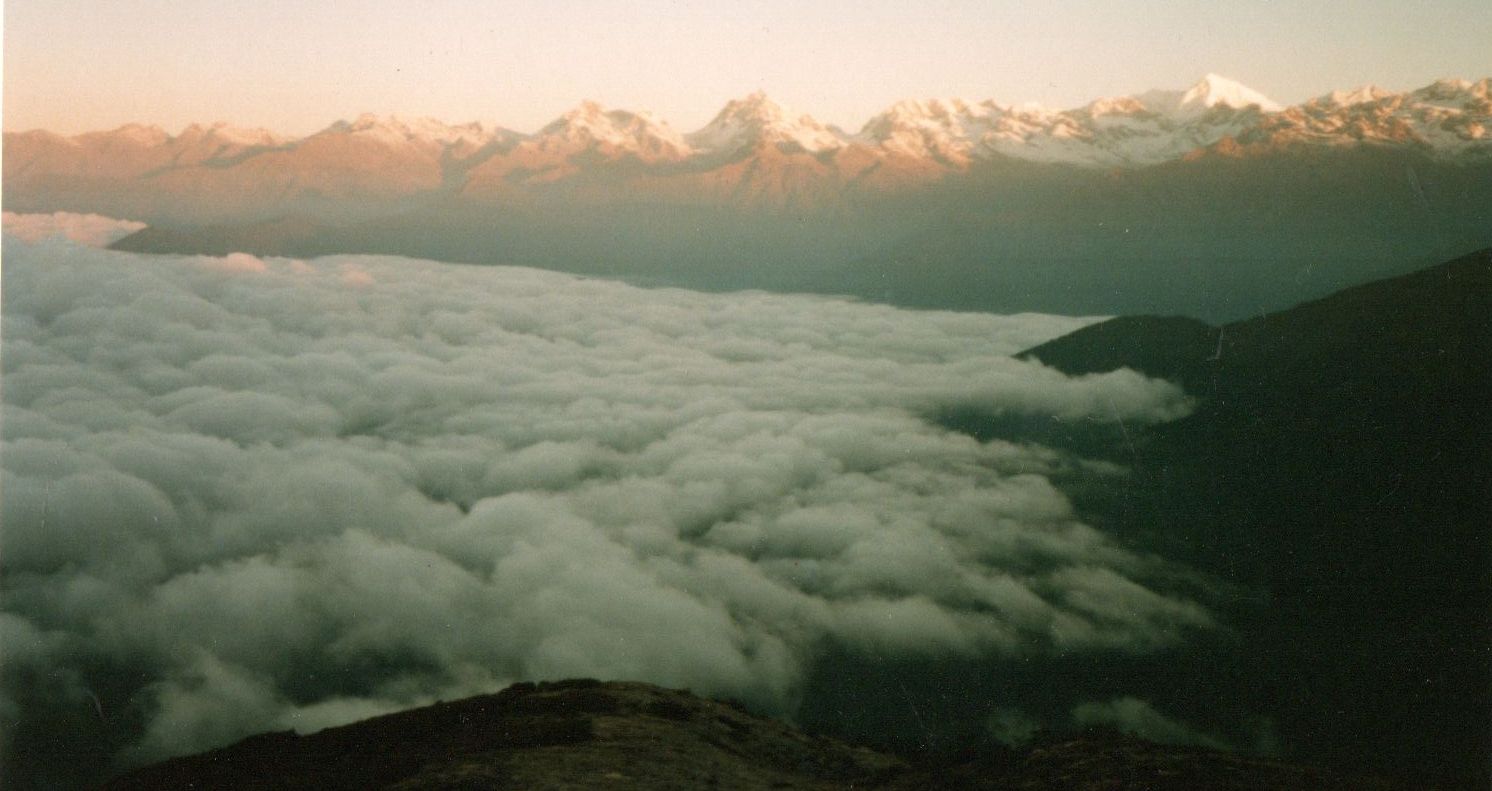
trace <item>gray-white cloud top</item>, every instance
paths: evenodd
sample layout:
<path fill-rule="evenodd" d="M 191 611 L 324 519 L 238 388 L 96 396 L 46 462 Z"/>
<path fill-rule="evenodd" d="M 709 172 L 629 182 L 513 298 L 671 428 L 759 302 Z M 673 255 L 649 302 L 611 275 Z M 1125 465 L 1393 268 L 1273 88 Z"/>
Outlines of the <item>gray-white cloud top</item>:
<path fill-rule="evenodd" d="M 1086 323 L 1076 318 L 916 312 L 817 297 L 652 290 L 546 272 L 352 256 L 314 260 L 144 256 L 7 238 L 4 251 L 3 592 L 4 720 L 32 730 L 85 714 L 128 723 L 129 759 L 192 751 L 263 729 L 325 726 L 442 697 L 492 690 L 516 679 L 588 676 L 650 680 L 790 711 L 806 670 L 825 647 L 929 657 L 1030 654 L 1050 650 L 1151 650 L 1213 625 L 1205 608 L 1147 583 L 1149 564 L 1080 522 L 1049 476 L 1084 463 L 1035 446 L 980 441 L 941 428 L 926 416 L 957 408 L 1101 421 L 1163 422 L 1189 409 L 1178 388 L 1127 371 L 1075 378 L 1006 355 Z"/>
<path fill-rule="evenodd" d="M 48 214 L 15 213 L 6 211 L 0 214 L 0 221 L 5 233 L 26 241 L 35 242 L 47 239 L 67 239 L 87 246 L 104 247 L 147 226 L 144 222 L 121 220 L 94 214 L 83 214 L 67 212 L 56 212 Z"/>

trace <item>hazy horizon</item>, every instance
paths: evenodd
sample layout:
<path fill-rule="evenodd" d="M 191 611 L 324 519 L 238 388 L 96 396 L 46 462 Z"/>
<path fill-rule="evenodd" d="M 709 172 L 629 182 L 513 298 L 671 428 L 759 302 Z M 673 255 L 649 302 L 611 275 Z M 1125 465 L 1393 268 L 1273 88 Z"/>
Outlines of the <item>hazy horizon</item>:
<path fill-rule="evenodd" d="M 1376 1 L 1349 14 L 1300 6 L 1180 4 L 1157 10 L 1142 3 L 1067 2 L 1036 14 L 1015 4 L 948 3 L 928 10 L 883 3 L 798 9 L 781 2 L 681 7 L 661 1 L 617 7 L 547 6 L 542 13 L 510 3 L 484 4 L 455 0 L 416 12 L 393 3 L 366 3 L 354 17 L 331 7 L 305 8 L 277 2 L 227 9 L 198 0 L 174 4 L 137 0 L 101 7 L 75 0 L 42 4 L 22 0 L 5 6 L 4 127 L 8 132 L 39 128 L 70 134 L 143 121 L 176 131 L 194 122 L 226 122 L 300 136 L 364 112 L 490 123 L 521 131 L 534 131 L 583 100 L 653 113 L 683 131 L 704 125 L 726 101 L 760 90 L 796 111 L 851 130 L 899 99 L 954 96 L 1070 109 L 1095 99 L 1161 88 L 1185 88 L 1210 71 L 1239 81 L 1286 105 L 1365 83 L 1406 91 L 1445 77 L 1479 78 L 1492 71 L 1480 42 L 1492 37 L 1492 11 L 1478 3 L 1451 0 L 1410 7 Z"/>
<path fill-rule="evenodd" d="M 944 94 L 895 97 L 856 121 L 842 123 L 827 119 L 807 107 L 785 103 L 769 91 L 758 89 L 722 97 L 713 111 L 697 122 L 682 124 L 647 107 L 599 102 L 588 97 L 582 97 L 553 111 L 545 120 L 522 126 L 504 122 L 501 117 L 462 115 L 445 116 L 404 112 L 394 109 L 378 111 L 364 110 L 326 118 L 324 122 L 294 129 L 260 123 L 240 122 L 232 118 L 212 117 L 188 118 L 176 123 L 166 123 L 149 116 L 122 119 L 116 122 L 74 129 L 55 126 L 10 126 L 8 120 L 3 129 L 7 134 L 43 130 L 68 136 L 113 130 L 132 125 L 155 126 L 174 136 L 193 126 L 225 124 L 235 128 L 258 129 L 294 138 L 310 136 L 341 122 L 349 122 L 366 115 L 410 121 L 429 119 L 453 125 L 472 123 L 532 136 L 584 103 L 595 102 L 604 109 L 646 113 L 681 133 L 690 133 L 705 127 L 728 103 L 761 93 L 795 116 L 806 115 L 850 134 L 857 133 L 878 114 L 900 101 L 908 100 L 921 101 L 957 99 L 974 102 L 993 101 L 1003 106 L 1018 107 L 1039 107 L 1057 112 L 1076 109 L 1098 100 L 1138 94 L 1151 90 L 1185 91 L 1209 76 L 1219 76 L 1250 88 L 1255 87 L 1246 81 L 1212 71 L 1176 84 L 1156 85 L 1120 94 L 1095 95 L 1084 100 L 1063 104 L 1055 104 L 1036 101 L 1006 101 L 990 96 Z M 1445 74 L 1413 84 L 1392 85 L 1374 81 L 1335 86 L 1297 100 L 1282 100 L 1263 91 L 1266 96 L 1288 107 L 1337 90 L 1350 90 L 1369 85 L 1398 93 L 1419 89 L 1443 79 L 1460 79 L 1474 82 L 1486 78 L 1480 74 Z"/>

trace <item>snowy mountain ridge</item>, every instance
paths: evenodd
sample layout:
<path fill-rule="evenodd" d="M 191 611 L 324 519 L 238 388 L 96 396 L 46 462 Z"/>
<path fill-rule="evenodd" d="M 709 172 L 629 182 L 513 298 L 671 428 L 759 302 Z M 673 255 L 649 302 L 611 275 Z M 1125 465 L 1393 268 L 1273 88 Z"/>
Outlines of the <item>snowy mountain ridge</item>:
<path fill-rule="evenodd" d="M 1419 144 L 1449 156 L 1492 156 L 1492 115 L 1487 78 L 1476 82 L 1448 78 L 1414 91 L 1395 93 L 1371 85 L 1332 92 L 1289 108 L 1240 83 L 1209 73 L 1185 90 L 1154 90 L 1131 96 L 1100 98 L 1080 108 L 1062 110 L 954 98 L 900 101 L 868 120 L 858 132 L 848 133 L 787 109 L 761 92 L 728 102 L 710 122 L 696 131 L 682 134 L 649 113 L 605 108 L 587 100 L 531 135 L 475 122 L 452 125 L 434 119 L 368 115 L 338 122 L 299 140 L 260 129 L 241 129 L 224 124 L 191 125 L 175 137 L 156 126 L 132 124 L 107 132 L 92 132 L 64 139 L 79 144 L 106 142 L 113 146 L 152 148 L 199 144 L 204 137 L 232 150 L 294 146 L 314 139 L 342 136 L 389 147 L 412 146 L 438 151 L 456 146 L 471 151 L 491 144 L 527 142 L 550 151 L 600 147 L 611 157 L 634 155 L 648 162 L 748 153 L 763 145 L 782 146 L 817 155 L 860 145 L 880 153 L 932 159 L 947 167 L 965 168 L 974 160 L 996 156 L 1099 167 L 1137 167 L 1172 160 L 1221 141 L 1332 144 L 1361 143 Z"/>
<path fill-rule="evenodd" d="M 1407 150 L 1449 164 L 1492 164 L 1492 81 L 1442 80 L 1413 91 L 1393 92 L 1370 86 L 1334 92 L 1286 108 L 1239 83 L 1209 73 L 1190 88 L 1100 99 L 1066 110 L 954 98 L 899 101 L 851 133 L 788 109 L 760 92 L 728 102 L 702 129 L 684 133 L 650 114 L 583 102 L 531 135 L 484 123 L 448 124 L 436 119 L 365 114 L 297 139 L 263 130 L 193 124 L 174 136 L 157 126 L 134 125 L 67 137 L 40 130 L 5 134 L 4 172 L 6 195 L 38 208 L 98 211 L 169 206 L 172 216 L 229 219 L 246 212 L 269 217 L 288 199 L 355 217 L 385 210 L 387 203 L 447 195 L 484 202 L 526 200 L 539 192 L 569 185 L 573 197 L 604 204 L 619 197 L 671 205 L 722 205 L 795 209 L 841 208 L 856 195 L 887 195 L 927 185 L 988 163 L 1019 161 L 1100 170 L 1130 170 L 1203 157 L 1242 158 L 1285 152 L 1371 147 Z M 116 203 L 99 203 L 98 195 L 120 196 Z"/>
<path fill-rule="evenodd" d="M 818 152 L 842 147 L 846 141 L 844 135 L 805 115 L 795 117 L 785 108 L 759 91 L 741 99 L 729 101 L 708 125 L 687 136 L 692 146 L 701 151 L 726 152 L 754 147 L 763 144 L 784 144 L 795 145 L 808 152 Z"/>
<path fill-rule="evenodd" d="M 1194 118 L 1213 108 L 1221 106 L 1233 109 L 1244 109 L 1250 106 L 1256 106 L 1264 112 L 1276 112 L 1284 108 L 1262 94 L 1237 82 L 1210 72 L 1185 91 L 1150 91 L 1136 97 L 1148 110 L 1178 119 Z"/>

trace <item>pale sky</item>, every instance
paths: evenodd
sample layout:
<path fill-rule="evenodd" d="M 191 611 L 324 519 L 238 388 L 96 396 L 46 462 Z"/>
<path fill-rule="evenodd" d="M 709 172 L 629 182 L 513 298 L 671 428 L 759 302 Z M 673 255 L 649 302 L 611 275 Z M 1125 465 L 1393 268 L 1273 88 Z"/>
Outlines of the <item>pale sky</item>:
<path fill-rule="evenodd" d="M 4 128 L 11 131 L 42 127 L 69 134 L 141 120 L 176 132 L 189 123 L 222 121 L 302 135 L 365 112 L 491 123 L 531 132 L 586 98 L 614 107 L 654 112 L 684 132 L 705 124 L 724 102 L 759 89 L 793 109 L 852 130 L 897 99 L 950 96 L 1072 108 L 1099 97 L 1186 86 L 1208 71 L 1226 75 L 1285 103 L 1369 82 L 1396 90 L 1418 87 L 1444 76 L 1492 77 L 1492 3 L 1485 0 L 1368 0 L 1364 2 L 1262 2 L 1049 0 L 1045 3 L 965 0 L 810 2 L 781 0 L 578 2 L 479 2 L 475 0 L 264 0 L 236 3 L 201 0 L 4 0 Z"/>

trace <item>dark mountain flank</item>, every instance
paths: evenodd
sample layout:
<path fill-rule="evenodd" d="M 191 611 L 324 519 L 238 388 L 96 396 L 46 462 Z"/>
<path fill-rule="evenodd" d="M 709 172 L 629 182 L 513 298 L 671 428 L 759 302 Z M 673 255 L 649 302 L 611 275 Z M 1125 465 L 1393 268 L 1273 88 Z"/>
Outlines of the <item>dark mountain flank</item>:
<path fill-rule="evenodd" d="M 502 692 L 383 716 L 305 736 L 289 732 L 261 734 L 225 748 L 140 769 L 104 785 L 109 789 L 208 788 L 358 789 L 551 789 L 600 787 L 650 789 L 747 788 L 819 789 L 861 786 L 901 766 L 899 759 L 829 740 L 810 737 L 785 724 L 748 713 L 743 708 L 645 684 L 574 680 L 540 684 L 515 684 Z"/>
<path fill-rule="evenodd" d="M 216 789 L 749 789 L 1086 789 L 1353 789 L 1385 786 L 1305 767 L 1194 748 L 1165 747 L 1115 733 L 1095 732 L 1045 739 L 1020 752 L 995 746 L 970 750 L 937 763 L 916 764 L 892 755 L 806 734 L 784 723 L 750 714 L 738 706 L 644 684 L 568 681 L 515 685 L 500 693 L 388 715 L 302 737 L 291 732 L 259 734 L 229 747 L 136 770 L 105 785 L 107 789 L 211 788 Z"/>
<path fill-rule="evenodd" d="M 1265 702 L 1287 748 L 1318 759 L 1427 774 L 1461 787 L 1486 787 L 1492 751 L 1492 483 L 1492 251 L 1485 250 L 1430 269 L 1349 289 L 1290 309 L 1214 328 L 1181 319 L 1123 318 L 1100 323 L 1029 350 L 1025 355 L 1072 374 L 1130 368 L 1178 382 L 1198 400 L 1194 414 L 1171 424 L 1126 433 L 1123 443 L 1088 441 L 1134 470 L 1123 484 L 1073 494 L 1095 521 L 1170 558 L 1186 561 L 1255 592 L 1261 598 L 1232 614 L 1241 631 L 1239 693 Z M 1082 432 L 1044 427 L 1045 436 L 1077 443 Z"/>

